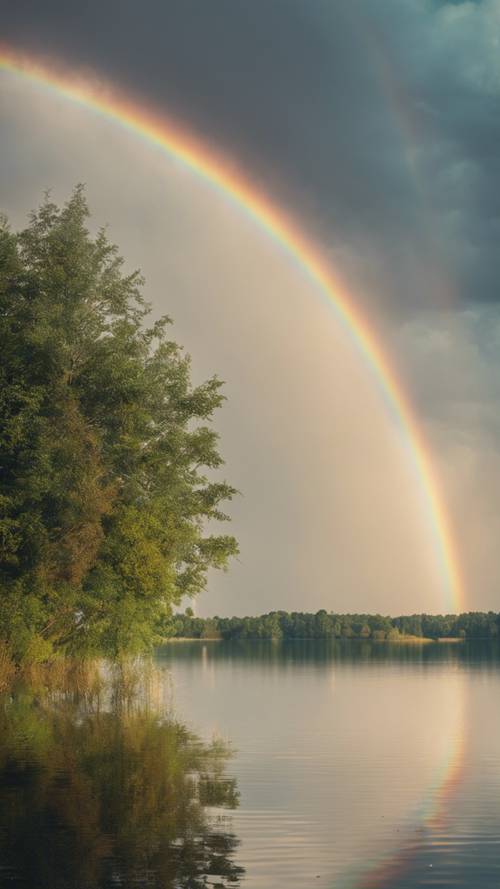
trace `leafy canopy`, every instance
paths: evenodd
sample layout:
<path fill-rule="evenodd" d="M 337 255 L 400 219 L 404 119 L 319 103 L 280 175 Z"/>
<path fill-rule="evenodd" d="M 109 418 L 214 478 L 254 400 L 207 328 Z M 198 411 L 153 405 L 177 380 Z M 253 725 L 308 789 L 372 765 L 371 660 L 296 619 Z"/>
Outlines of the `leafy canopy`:
<path fill-rule="evenodd" d="M 9 643 L 16 656 L 42 660 L 55 650 L 115 652 L 140 649 L 155 642 L 160 625 L 167 625 L 173 605 L 205 588 L 208 568 L 223 568 L 238 549 L 234 537 L 207 532 L 214 522 L 228 519 L 220 505 L 236 493 L 226 482 L 215 480 L 215 472 L 222 464 L 217 435 L 209 423 L 222 402 L 221 383 L 215 376 L 197 387 L 190 380 L 190 358 L 168 337 L 169 317 L 145 324 L 151 309 L 141 295 L 142 278 L 139 273 L 126 274 L 122 259 L 102 228 L 94 239 L 86 228 L 89 212 L 82 186 L 77 187 L 66 205 L 60 209 L 47 197 L 24 231 L 12 233 L 4 219 L 0 226 L 0 505 L 0 637 Z"/>

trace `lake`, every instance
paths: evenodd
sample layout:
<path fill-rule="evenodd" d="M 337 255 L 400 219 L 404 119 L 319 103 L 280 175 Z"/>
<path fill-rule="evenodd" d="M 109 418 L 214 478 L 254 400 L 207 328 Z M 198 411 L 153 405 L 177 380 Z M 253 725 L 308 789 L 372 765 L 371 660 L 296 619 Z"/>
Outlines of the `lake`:
<path fill-rule="evenodd" d="M 2 698 L 0 749 L 0 885 L 43 889 L 103 889 L 134 886 L 196 889 L 242 885 L 251 889 L 283 889 L 461 887 L 484 889 L 500 885 L 500 646 L 438 643 L 419 646 L 341 640 L 330 642 L 181 642 L 164 645 L 152 659 L 124 669 L 109 664 L 74 670 L 74 675 L 24 680 Z"/>

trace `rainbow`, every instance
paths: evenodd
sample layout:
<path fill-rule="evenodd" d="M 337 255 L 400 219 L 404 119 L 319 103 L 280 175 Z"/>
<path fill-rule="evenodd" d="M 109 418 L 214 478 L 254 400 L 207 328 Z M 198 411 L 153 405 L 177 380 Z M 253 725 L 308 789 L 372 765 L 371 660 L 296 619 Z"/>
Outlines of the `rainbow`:
<path fill-rule="evenodd" d="M 233 170 L 228 162 L 208 146 L 200 142 L 163 114 L 157 114 L 145 109 L 138 101 L 130 102 L 94 76 L 78 77 L 49 63 L 28 56 L 0 44 L 0 69 L 38 84 L 116 123 L 159 148 L 234 202 L 292 258 L 333 309 L 338 321 L 354 342 L 376 382 L 390 419 L 399 430 L 402 442 L 415 475 L 417 487 L 428 523 L 446 610 L 454 612 L 464 611 L 464 584 L 450 526 L 428 448 L 414 418 L 408 401 L 386 354 L 363 316 L 322 255 L 291 218 L 277 207 L 238 171 Z"/>
<path fill-rule="evenodd" d="M 360 880 L 355 879 L 348 884 L 355 889 L 394 889 L 402 884 L 426 842 L 432 844 L 436 835 L 443 833 L 450 818 L 451 806 L 454 797 L 463 780 L 466 764 L 465 719 L 465 692 L 461 681 L 458 688 L 456 722 L 447 750 L 423 799 L 415 820 L 419 830 L 397 853 L 368 870 Z"/>

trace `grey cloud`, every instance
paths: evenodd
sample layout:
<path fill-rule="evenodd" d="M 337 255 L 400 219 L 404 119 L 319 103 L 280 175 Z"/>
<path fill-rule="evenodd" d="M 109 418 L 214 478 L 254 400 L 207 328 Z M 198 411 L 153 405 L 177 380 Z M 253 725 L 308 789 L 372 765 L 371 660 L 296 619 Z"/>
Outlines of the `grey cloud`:
<path fill-rule="evenodd" d="M 219 0 L 215 5 L 198 0 L 151 0 L 138 6 L 130 0 L 74 5 L 51 0 L 41 5 L 30 0 L 3 9 L 4 36 L 14 44 L 57 55 L 68 65 L 91 66 L 127 90 L 171 111 L 223 149 L 280 202 L 290 205 L 322 240 L 349 278 L 353 269 L 341 263 L 344 250 L 358 254 L 356 274 L 348 279 L 359 289 L 368 308 L 410 314 L 443 303 L 441 277 L 453 277 L 457 302 L 497 301 L 498 252 L 496 248 L 500 216 L 499 166 L 500 162 L 499 65 L 495 42 L 500 34 L 498 2 L 438 4 L 422 0 L 314 0 L 269 0 L 264 4 Z M 434 269 L 432 282 L 414 270 L 417 264 Z"/>

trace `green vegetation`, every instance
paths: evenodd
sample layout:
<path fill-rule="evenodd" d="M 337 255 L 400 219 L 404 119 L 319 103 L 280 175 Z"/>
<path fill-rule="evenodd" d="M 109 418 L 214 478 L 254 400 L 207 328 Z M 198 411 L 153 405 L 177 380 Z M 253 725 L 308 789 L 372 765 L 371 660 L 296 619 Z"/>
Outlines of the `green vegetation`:
<path fill-rule="evenodd" d="M 11 233 L 6 220 L 0 221 L 0 515 L 0 644 L 18 661 L 42 661 L 58 652 L 77 653 L 137 651 L 155 642 L 164 631 L 175 605 L 203 589 L 209 567 L 223 568 L 238 549 L 234 537 L 207 533 L 207 524 L 227 519 L 219 504 L 235 495 L 234 489 L 212 475 L 223 463 L 218 451 L 218 436 L 208 424 L 222 402 L 221 383 L 215 376 L 197 387 L 191 384 L 189 359 L 167 335 L 169 319 L 165 317 L 145 326 L 150 309 L 141 296 L 142 279 L 138 273 L 126 274 L 122 260 L 102 229 L 94 239 L 87 229 L 88 209 L 81 186 L 61 210 L 47 198 L 23 232 Z"/>
<path fill-rule="evenodd" d="M 205 742 L 172 716 L 166 717 L 162 703 L 163 678 L 145 664 L 114 668 L 66 662 L 63 669 L 34 669 L 31 681 L 18 681 L 8 695 L 0 697 L 0 772 L 2 791 L 0 818 L 0 855 L 7 882 L 44 889 L 68 889 L 77 885 L 92 889 L 117 886 L 146 886 L 157 889 L 204 889 L 211 879 L 220 889 L 237 884 L 244 871 L 233 860 L 238 841 L 228 828 L 227 812 L 236 808 L 240 802 L 235 779 L 225 773 L 231 749 L 219 739 Z"/>
<path fill-rule="evenodd" d="M 176 615 L 172 626 L 174 638 L 235 639 L 315 639 L 344 638 L 371 639 L 375 641 L 406 641 L 448 639 L 497 639 L 500 635 L 500 614 L 475 612 L 458 615 L 436 615 L 418 614 L 393 618 L 388 616 L 365 614 L 336 614 L 321 610 L 316 613 L 307 613 L 278 611 L 256 617 L 206 618 L 194 617 L 191 610 L 187 608 L 186 613 Z"/>

